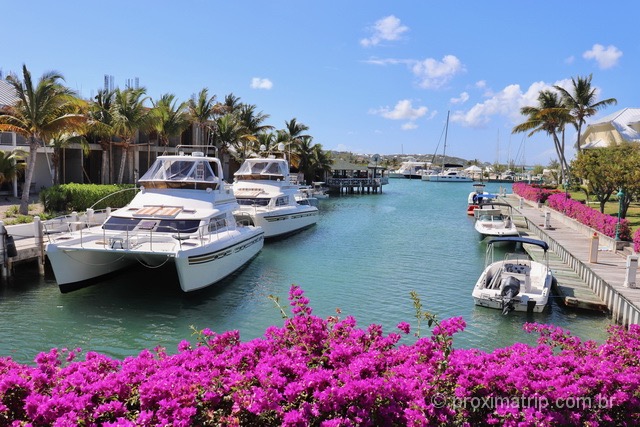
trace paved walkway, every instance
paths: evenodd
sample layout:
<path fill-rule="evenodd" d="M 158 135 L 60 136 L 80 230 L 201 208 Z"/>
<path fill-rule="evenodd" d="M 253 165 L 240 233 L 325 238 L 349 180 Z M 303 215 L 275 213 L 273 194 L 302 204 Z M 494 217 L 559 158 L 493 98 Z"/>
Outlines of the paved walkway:
<path fill-rule="evenodd" d="M 601 243 L 597 255 L 597 262 L 589 263 L 593 232 L 588 233 L 578 225 L 574 225 L 559 212 L 546 207 L 539 208 L 531 202 L 524 201 L 520 208 L 520 197 L 515 195 L 507 195 L 503 200 L 513 206 L 514 212 L 518 213 L 526 219 L 529 225 L 529 234 L 547 242 L 549 238 L 558 245 L 560 250 L 553 250 L 566 262 L 585 280 L 594 291 L 609 307 L 616 321 L 624 323 L 640 323 L 640 275 L 637 269 L 632 278 L 638 288 L 624 286 L 627 273 L 627 255 L 610 249 Z M 549 228 L 545 228 L 545 215 L 548 211 L 550 215 Z M 563 255 L 562 247 L 569 253 Z M 568 262 L 567 256 L 575 258 Z M 627 312 L 635 310 L 634 314 Z"/>

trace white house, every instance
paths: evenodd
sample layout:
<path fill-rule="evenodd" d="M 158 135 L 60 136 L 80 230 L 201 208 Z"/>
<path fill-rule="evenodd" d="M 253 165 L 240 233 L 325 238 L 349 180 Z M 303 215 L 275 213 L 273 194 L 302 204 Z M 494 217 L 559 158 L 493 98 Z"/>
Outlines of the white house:
<path fill-rule="evenodd" d="M 614 113 L 604 117 L 595 122 L 589 124 L 583 132 L 581 136 L 580 145 L 582 149 L 586 149 L 604 147 L 608 146 L 612 143 L 629 142 L 640 142 L 640 108 L 625 108 Z"/>

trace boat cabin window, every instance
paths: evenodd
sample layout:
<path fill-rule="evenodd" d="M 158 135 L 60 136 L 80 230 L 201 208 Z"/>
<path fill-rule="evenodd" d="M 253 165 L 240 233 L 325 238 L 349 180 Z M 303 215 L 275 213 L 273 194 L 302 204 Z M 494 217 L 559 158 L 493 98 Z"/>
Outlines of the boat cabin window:
<path fill-rule="evenodd" d="M 280 196 L 282 197 L 278 197 L 276 201 L 276 206 L 284 206 L 289 205 L 289 196 Z"/>
<path fill-rule="evenodd" d="M 268 198 L 237 198 L 237 201 L 239 205 L 253 206 L 267 206 L 269 203 L 270 199 Z"/>
<path fill-rule="evenodd" d="M 193 233 L 198 230 L 200 221 L 198 220 L 183 220 L 169 219 L 167 220 L 161 220 L 155 230 L 157 232 L 169 232 L 173 233 L 177 232 L 184 233 Z"/>
<path fill-rule="evenodd" d="M 155 180 L 168 181 L 183 181 L 187 180 L 215 182 L 216 176 L 209 161 L 205 160 L 168 160 L 158 160 L 152 166 L 140 179 L 140 181 L 151 181 Z"/>
<path fill-rule="evenodd" d="M 226 215 L 220 215 L 218 216 L 210 219 L 209 226 L 209 232 L 214 232 L 219 230 L 227 226 L 228 224 L 227 220 Z"/>

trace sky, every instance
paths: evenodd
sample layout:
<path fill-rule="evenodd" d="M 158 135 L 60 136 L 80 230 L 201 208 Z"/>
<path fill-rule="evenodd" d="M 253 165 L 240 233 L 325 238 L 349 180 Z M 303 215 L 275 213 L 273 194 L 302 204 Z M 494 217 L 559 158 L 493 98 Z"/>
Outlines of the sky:
<path fill-rule="evenodd" d="M 308 134 L 325 149 L 386 156 L 443 154 L 446 117 L 450 114 L 445 154 L 470 160 L 547 166 L 556 156 L 550 136 L 542 135 L 511 134 L 514 126 L 526 120 L 519 112 L 522 106 L 536 106 L 539 92 L 556 84 L 570 89 L 572 78 L 591 76 L 598 100 L 613 98 L 619 101 L 588 120 L 593 121 L 627 107 L 639 107 L 640 44 L 636 32 L 640 3 L 634 0 L 605 3 L 593 0 L 380 1 L 372 0 L 250 0 L 120 1 L 28 1 L 0 0 L 3 41 L 0 51 L 0 69 L 5 77 L 11 72 L 20 75 L 25 64 L 34 79 L 51 70 L 63 74 L 66 84 L 87 99 L 104 86 L 104 75 L 113 76 L 114 86 L 124 88 L 128 81 L 138 81 L 152 100 L 170 92 L 183 102 L 206 87 L 220 102 L 230 93 L 269 117 L 264 123 L 281 130 L 293 118 L 309 127 Z M 567 130 L 568 147 L 575 141 L 575 129 Z"/>

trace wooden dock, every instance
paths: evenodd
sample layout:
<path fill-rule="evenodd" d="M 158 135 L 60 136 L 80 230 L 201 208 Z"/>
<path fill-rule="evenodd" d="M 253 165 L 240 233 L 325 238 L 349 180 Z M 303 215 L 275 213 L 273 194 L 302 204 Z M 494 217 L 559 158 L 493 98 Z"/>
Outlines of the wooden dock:
<path fill-rule="evenodd" d="M 614 321 L 621 324 L 640 323 L 640 281 L 638 275 L 638 256 L 627 249 L 623 251 L 621 243 L 600 234 L 589 228 L 545 206 L 540 207 L 515 195 L 508 195 L 500 199 L 512 206 L 514 219 L 524 233 L 548 243 L 550 247 L 550 264 L 557 282 L 555 289 L 567 306 L 601 311 L 604 305 L 611 314 Z M 529 249 L 532 257 L 538 257 L 542 254 L 536 254 L 534 249 Z M 594 238 L 597 239 L 594 252 Z"/>

